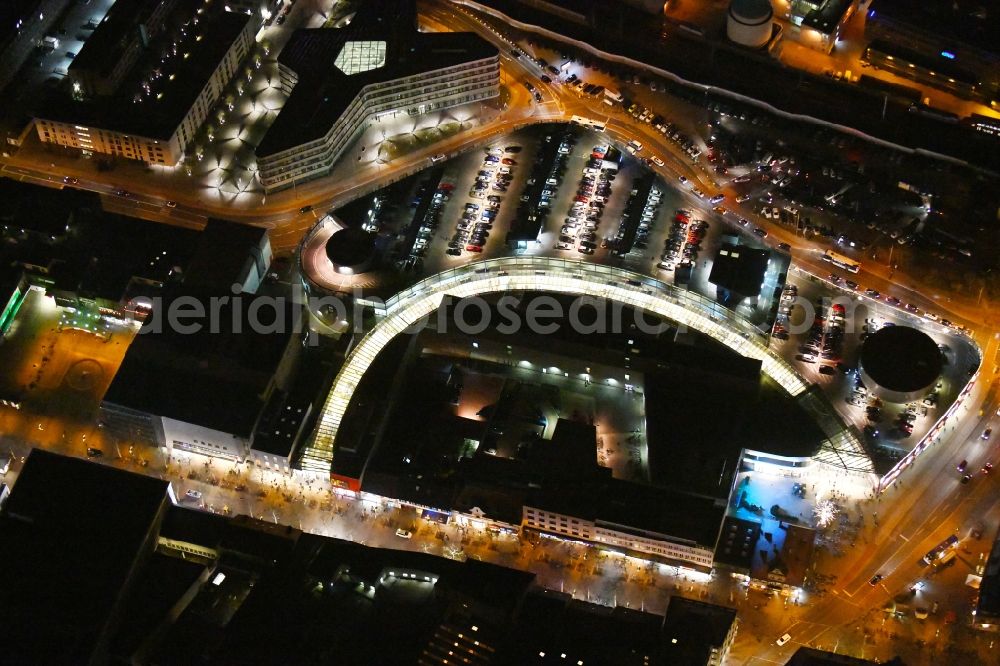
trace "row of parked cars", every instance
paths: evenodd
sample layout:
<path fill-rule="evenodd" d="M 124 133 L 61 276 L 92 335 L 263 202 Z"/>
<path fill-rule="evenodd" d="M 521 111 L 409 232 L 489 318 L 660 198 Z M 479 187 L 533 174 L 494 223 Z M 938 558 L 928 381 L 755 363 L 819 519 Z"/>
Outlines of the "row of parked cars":
<path fill-rule="evenodd" d="M 455 233 L 448 244 L 446 252 L 452 256 L 461 256 L 464 251 L 481 253 L 496 220 L 502 200 L 502 195 L 507 192 L 513 179 L 513 169 L 518 163 L 514 156 L 522 150 L 521 146 L 512 145 L 505 148 L 495 147 L 486 147 L 483 162 L 469 193 L 470 197 L 483 200 L 482 204 L 471 202 L 466 203 L 461 218 L 457 223 Z"/>
<path fill-rule="evenodd" d="M 491 195 L 482 207 L 478 204 L 470 202 L 466 204 L 461 217 L 456 226 L 456 231 L 447 246 L 447 254 L 454 256 L 460 256 L 465 251 L 478 253 L 482 251 L 496 218 L 500 203 L 500 197 L 496 195 Z"/>
<path fill-rule="evenodd" d="M 815 317 L 807 339 L 799 348 L 796 359 L 804 363 L 815 363 L 820 360 L 838 364 L 840 360 L 844 338 L 844 323 L 845 309 L 843 305 L 838 303 L 833 303 L 825 313 L 821 301 L 817 306 Z M 832 375 L 836 373 L 836 369 L 830 365 L 822 364 L 819 369 L 820 374 Z"/>
<path fill-rule="evenodd" d="M 575 246 L 579 253 L 587 255 L 593 254 L 597 247 L 597 232 L 606 202 L 611 193 L 611 185 L 616 176 L 614 170 L 604 166 L 604 159 L 609 149 L 605 144 L 594 147 L 579 182 L 578 189 L 568 215 L 561 229 L 556 249 L 571 250 Z"/>
<path fill-rule="evenodd" d="M 856 292 L 862 292 L 871 298 L 878 300 L 884 300 L 888 305 L 902 309 L 914 315 L 920 315 L 931 321 L 961 332 L 969 333 L 968 327 L 954 323 L 933 313 L 926 313 L 913 304 L 903 302 L 897 297 L 882 294 L 876 290 L 864 287 L 852 280 L 843 278 L 831 272 L 827 279 L 834 284 Z"/>
<path fill-rule="evenodd" d="M 426 212 L 421 220 L 414 220 L 413 224 L 420 224 L 415 241 L 408 257 L 404 259 L 401 268 L 405 270 L 415 269 L 419 271 L 422 267 L 423 260 L 435 232 L 440 223 L 443 207 L 450 198 L 454 185 L 446 182 L 439 184 L 430 196 L 432 197 L 431 201 Z M 418 189 L 415 199 L 411 203 L 412 208 L 418 206 L 422 198 L 428 195 L 430 183 L 426 183 Z"/>
<path fill-rule="evenodd" d="M 791 311 L 798 294 L 798 288 L 795 284 L 786 283 L 783 288 L 779 301 L 778 313 L 774 324 L 772 328 L 772 337 L 779 340 L 788 340 L 790 336 L 787 326 Z"/>
<path fill-rule="evenodd" d="M 659 267 L 668 271 L 672 271 L 680 267 L 690 267 L 696 263 L 701 244 L 709 226 L 705 221 L 692 219 L 693 211 L 686 209 L 678 209 L 675 214 L 670 233 L 665 242 L 665 246 Z"/>
<path fill-rule="evenodd" d="M 626 217 L 622 219 L 616 241 L 617 250 L 621 253 L 626 253 L 634 248 L 644 249 L 648 246 L 649 235 L 655 224 L 663 192 L 659 189 L 653 186 L 649 191 L 641 212 L 633 242 L 631 247 L 626 247 L 621 244 L 626 232 L 626 226 L 632 222 Z M 633 207 L 634 193 L 625 207 L 629 210 Z"/>
<path fill-rule="evenodd" d="M 525 193 L 521 197 L 522 206 L 519 210 L 519 215 L 540 215 L 542 223 L 550 210 L 552 200 L 556 195 L 557 190 L 566 171 L 566 164 L 568 157 L 576 143 L 577 139 L 574 128 L 570 126 L 565 126 L 562 135 L 549 134 L 544 137 L 542 144 L 542 149 L 537 156 L 526 184 L 531 190 L 536 192 L 540 180 L 542 184 L 542 189 L 538 196 L 537 209 L 533 214 L 525 208 L 531 205 L 532 194 Z M 545 146 L 558 138 L 559 142 L 555 158 L 549 166 L 544 162 Z"/>

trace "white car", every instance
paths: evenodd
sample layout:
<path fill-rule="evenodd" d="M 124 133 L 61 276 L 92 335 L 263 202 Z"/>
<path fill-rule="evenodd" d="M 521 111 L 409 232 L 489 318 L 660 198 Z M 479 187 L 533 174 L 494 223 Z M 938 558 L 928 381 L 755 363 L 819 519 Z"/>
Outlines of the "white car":
<path fill-rule="evenodd" d="M 396 529 L 396 536 L 405 539 L 411 539 L 413 535 L 410 531 L 402 529 Z"/>
<path fill-rule="evenodd" d="M 199 491 L 191 489 L 193 490 L 187 490 L 185 494 L 186 497 L 195 500 L 200 500 L 202 497 L 202 493 Z"/>
<path fill-rule="evenodd" d="M 777 639 L 776 643 L 779 647 L 783 646 L 791 640 L 791 635 L 787 633 Z"/>
<path fill-rule="evenodd" d="M 656 156 L 652 156 L 651 158 L 652 162 L 661 167 L 665 166 L 663 161 L 660 157 Z"/>

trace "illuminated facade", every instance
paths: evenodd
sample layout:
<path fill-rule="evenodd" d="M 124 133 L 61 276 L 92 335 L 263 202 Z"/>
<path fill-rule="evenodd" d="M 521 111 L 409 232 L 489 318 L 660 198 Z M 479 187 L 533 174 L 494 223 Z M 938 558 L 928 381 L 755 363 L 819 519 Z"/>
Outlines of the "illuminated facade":
<path fill-rule="evenodd" d="M 455 298 L 509 291 L 540 291 L 603 298 L 649 312 L 708 336 L 743 356 L 761 360 L 763 371 L 793 397 L 807 394 L 808 385 L 788 363 L 769 350 L 767 338 L 748 320 L 712 300 L 643 275 L 613 267 L 568 260 L 542 257 L 508 257 L 473 263 L 434 275 L 393 296 L 378 313 L 383 318 L 354 347 L 336 378 L 323 408 L 312 444 L 305 451 L 301 461 L 302 468 L 329 473 L 336 436 L 352 397 L 364 373 L 380 352 L 394 337 L 437 309 L 446 295 Z M 853 459 L 852 468 L 871 472 L 871 465 L 857 436 L 842 425 L 827 432 L 828 441 L 822 455 L 829 455 L 833 464 L 842 464 L 847 455 Z"/>
<path fill-rule="evenodd" d="M 202 32 L 188 31 L 183 38 L 166 33 L 160 46 L 173 45 L 173 58 L 156 59 L 160 74 L 149 74 L 145 69 L 152 64 L 146 57 L 136 61 L 123 82 L 111 86 L 111 79 L 102 79 L 103 84 L 94 86 L 95 97 L 88 99 L 47 105 L 43 115 L 35 118 L 35 127 L 40 141 L 80 150 L 87 154 L 106 154 L 161 165 L 174 165 L 178 162 L 219 99 L 225 87 L 253 46 L 256 21 L 244 14 L 218 10 L 210 19 L 201 19 L 199 25 Z"/>
<path fill-rule="evenodd" d="M 301 182 L 326 174 L 360 133 L 380 114 L 399 112 L 414 116 L 495 97 L 499 94 L 499 55 L 493 55 L 463 64 L 365 85 L 321 138 L 291 146 L 277 152 L 264 154 L 259 149 L 258 156 L 261 182 L 269 192 L 291 187 L 293 182 Z M 366 50 L 358 49 L 345 56 L 346 48 L 366 42 L 348 42 L 334 64 L 350 77 L 381 67 L 377 63 L 385 59 L 385 42 L 381 42 L 381 54 L 376 46 Z M 284 89 L 291 93 L 299 83 L 295 72 L 279 64 Z"/>

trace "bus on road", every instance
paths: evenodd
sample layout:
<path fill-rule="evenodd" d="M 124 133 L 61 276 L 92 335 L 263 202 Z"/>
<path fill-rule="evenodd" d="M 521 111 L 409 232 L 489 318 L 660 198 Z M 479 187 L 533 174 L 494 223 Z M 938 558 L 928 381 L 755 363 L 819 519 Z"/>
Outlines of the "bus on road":
<path fill-rule="evenodd" d="M 926 554 L 922 559 L 924 563 L 931 564 L 938 560 L 943 559 L 947 554 L 950 551 L 958 545 L 959 541 L 958 536 L 951 535 Z"/>
<path fill-rule="evenodd" d="M 858 273 L 862 265 L 857 261 L 829 250 L 825 250 L 822 256 L 822 259 L 840 268 L 853 273 Z"/>

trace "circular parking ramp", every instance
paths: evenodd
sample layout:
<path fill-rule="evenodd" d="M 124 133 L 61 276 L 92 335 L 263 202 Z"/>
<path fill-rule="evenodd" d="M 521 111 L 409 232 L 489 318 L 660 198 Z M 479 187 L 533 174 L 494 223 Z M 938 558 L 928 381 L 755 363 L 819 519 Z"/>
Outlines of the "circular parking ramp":
<path fill-rule="evenodd" d="M 937 344 L 930 336 L 914 328 L 905 326 L 891 326 L 883 328 L 867 338 L 862 347 L 859 366 L 861 375 L 866 387 L 873 391 L 878 397 L 893 403 L 905 403 L 922 397 L 935 384 L 942 370 L 942 356 Z"/>
<path fill-rule="evenodd" d="M 344 228 L 334 233 L 326 242 L 325 251 L 327 256 L 337 273 L 348 275 L 362 273 L 370 269 L 373 265 L 376 252 L 374 235 L 357 228 Z"/>

